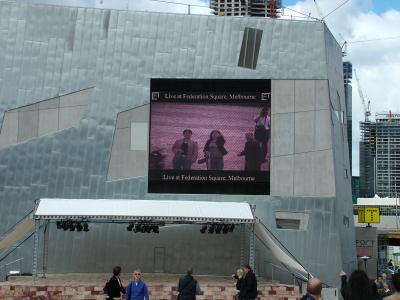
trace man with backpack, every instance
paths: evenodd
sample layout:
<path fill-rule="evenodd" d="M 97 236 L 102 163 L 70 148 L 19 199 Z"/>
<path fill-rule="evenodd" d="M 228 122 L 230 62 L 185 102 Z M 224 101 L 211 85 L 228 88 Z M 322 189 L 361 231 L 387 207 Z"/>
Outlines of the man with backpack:
<path fill-rule="evenodd" d="M 198 282 L 193 278 L 192 273 L 193 275 L 193 270 L 192 268 L 188 268 L 187 273 L 184 277 L 180 278 L 177 289 L 179 293 L 178 296 L 178 300 L 194 300 L 196 299 L 196 295 L 200 295 L 201 293 L 200 287 Z"/>

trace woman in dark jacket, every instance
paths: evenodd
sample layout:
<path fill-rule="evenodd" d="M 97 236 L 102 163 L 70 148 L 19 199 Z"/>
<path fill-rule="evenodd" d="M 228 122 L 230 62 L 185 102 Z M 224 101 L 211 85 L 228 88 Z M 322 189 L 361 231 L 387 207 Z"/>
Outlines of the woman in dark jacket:
<path fill-rule="evenodd" d="M 360 270 L 354 270 L 350 276 L 350 277 L 347 283 L 347 275 L 343 272 L 340 273 L 342 283 L 341 292 L 344 300 L 375 300 L 372 289 L 371 283 L 367 275 L 364 271 Z"/>
<path fill-rule="evenodd" d="M 229 152 L 224 148 L 225 140 L 221 132 L 217 130 L 213 130 L 210 134 L 209 138 L 205 145 L 204 150 L 205 157 L 207 158 L 207 170 L 223 170 L 224 165 L 223 161 L 223 157 Z"/>
<path fill-rule="evenodd" d="M 243 281 L 243 271 L 242 269 L 238 269 L 235 274 L 232 275 L 233 278 L 236 279 L 236 290 L 238 291 L 236 297 L 237 300 L 241 300 L 243 298 L 240 295 L 240 290 L 242 289 Z"/>
<path fill-rule="evenodd" d="M 125 294 L 125 289 L 122 284 L 120 277 L 121 271 L 121 267 L 116 265 L 113 269 L 113 275 L 107 283 L 106 286 L 106 290 L 108 297 L 108 299 L 120 299 L 121 295 L 122 294 L 120 293 Z"/>

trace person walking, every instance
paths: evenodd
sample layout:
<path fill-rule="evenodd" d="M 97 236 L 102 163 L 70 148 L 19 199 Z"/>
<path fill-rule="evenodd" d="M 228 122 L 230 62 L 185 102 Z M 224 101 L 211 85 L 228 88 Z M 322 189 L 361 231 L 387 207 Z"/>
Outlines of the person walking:
<path fill-rule="evenodd" d="M 142 279 L 141 275 L 141 271 L 138 269 L 136 269 L 133 274 L 134 280 L 130 282 L 126 290 L 126 295 L 125 300 L 149 300 L 149 296 L 148 289 L 146 284 Z"/>
<path fill-rule="evenodd" d="M 236 289 L 237 291 L 236 300 L 242 300 L 242 298 L 240 294 L 240 290 L 241 290 L 243 282 L 243 271 L 242 269 L 238 269 L 235 274 L 232 275 L 232 278 L 236 279 Z"/>
<path fill-rule="evenodd" d="M 243 269 L 244 275 L 243 281 L 240 292 L 241 299 L 246 300 L 253 300 L 257 298 L 257 281 L 256 277 L 254 273 L 249 265 L 244 265 L 242 269 Z"/>
<path fill-rule="evenodd" d="M 187 271 L 185 276 L 179 279 L 179 280 L 177 288 L 179 294 L 178 295 L 178 300 L 194 300 L 196 299 L 196 295 L 200 295 L 201 294 L 201 290 L 198 281 L 193 278 L 193 270 L 190 266 Z"/>
<path fill-rule="evenodd" d="M 372 286 L 370 281 L 367 275 L 364 271 L 360 270 L 354 270 L 350 276 L 350 277 L 347 283 L 347 275 L 342 271 L 340 274 L 342 286 L 341 287 L 341 293 L 344 300 L 375 300 L 375 297 L 373 295 Z M 376 284 L 373 281 L 372 284 Z"/>
<path fill-rule="evenodd" d="M 303 300 L 320 300 L 321 298 L 322 286 L 322 282 L 317 278 L 311 278 L 307 283 L 307 293 L 300 299 Z"/>
<path fill-rule="evenodd" d="M 125 289 L 122 284 L 120 277 L 121 272 L 122 270 L 120 266 L 115 266 L 113 269 L 113 275 L 106 284 L 104 291 L 107 295 L 107 299 L 120 299 L 121 297 L 121 293 L 125 295 Z"/>

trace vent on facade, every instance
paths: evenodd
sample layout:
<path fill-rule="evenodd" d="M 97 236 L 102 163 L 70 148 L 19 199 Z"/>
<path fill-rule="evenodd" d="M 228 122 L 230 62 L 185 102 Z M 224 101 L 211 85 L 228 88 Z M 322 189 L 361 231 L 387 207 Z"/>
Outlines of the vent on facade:
<path fill-rule="evenodd" d="M 300 228 L 300 220 L 298 219 L 276 219 L 276 225 L 278 229 L 290 229 L 299 230 Z"/>
<path fill-rule="evenodd" d="M 263 31 L 259 29 L 245 27 L 240 53 L 239 57 L 238 66 L 246 68 L 256 69 L 258 57 Z"/>
<path fill-rule="evenodd" d="M 303 230 L 307 230 L 308 225 L 309 215 L 308 213 L 294 212 L 276 212 L 275 214 L 276 228 L 279 229 Z"/>

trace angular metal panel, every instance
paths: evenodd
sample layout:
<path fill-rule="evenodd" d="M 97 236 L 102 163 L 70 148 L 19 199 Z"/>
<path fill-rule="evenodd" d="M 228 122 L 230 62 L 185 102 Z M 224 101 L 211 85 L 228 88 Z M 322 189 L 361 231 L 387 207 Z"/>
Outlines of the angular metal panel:
<path fill-rule="evenodd" d="M 346 263 L 349 267 L 354 258 L 350 228 L 339 228 L 344 213 L 351 215 L 351 205 L 344 200 L 351 194 L 346 189 L 347 183 L 338 179 L 348 161 L 344 161 L 345 154 L 339 129 L 332 129 L 332 150 L 318 151 L 314 155 L 314 173 L 323 178 L 313 187 L 320 197 L 307 198 L 259 197 L 239 196 L 235 197 L 187 195 L 147 195 L 147 178 L 143 177 L 106 182 L 116 122 L 118 113 L 148 103 L 150 78 L 255 78 L 321 80 L 329 80 L 329 87 L 315 87 L 315 107 L 326 105 L 328 92 L 332 98 L 338 92 L 343 97 L 343 79 L 341 75 L 341 50 L 323 24 L 319 22 L 241 18 L 225 18 L 110 10 L 108 25 L 102 10 L 0 2 L 0 124 L 6 111 L 94 86 L 91 102 L 78 125 L 53 134 L 30 140 L 0 150 L 0 234 L 33 206 L 33 199 L 41 197 L 129 198 L 164 198 L 224 201 L 246 201 L 257 205 L 257 214 L 272 228 L 274 210 L 319 211 L 310 215 L 310 227 L 319 226 L 318 230 L 297 234 L 274 232 L 316 275 L 331 283 L 336 284 L 338 270 L 332 270 L 332 266 Z M 140 266 L 146 272 L 154 269 L 154 247 L 166 247 L 165 272 L 179 272 L 196 258 L 197 272 L 208 273 L 230 274 L 232 265 L 239 264 L 240 254 L 226 249 L 236 249 L 240 240 L 239 233 L 224 237 L 201 235 L 198 228 L 170 228 L 156 240 L 149 236 L 129 234 L 122 225 L 94 225 L 87 235 L 50 230 L 49 268 L 51 272 L 75 272 L 81 270 L 92 272 L 109 271 L 113 265 L 114 252 L 120 253 L 120 262 L 128 269 Z M 237 66 L 241 42 L 245 26 L 263 31 L 256 69 L 241 68 Z M 271 167 L 279 177 L 270 186 L 287 195 L 293 194 L 293 180 L 286 180 L 293 173 L 294 163 L 293 156 L 294 142 L 286 142 L 292 150 L 288 156 L 272 157 Z M 24 271 L 30 271 L 31 241 L 16 252 L 14 258 L 25 257 Z M 285 150 L 278 133 L 286 132 L 282 126 L 273 136 L 276 154 L 284 156 Z M 291 114 L 291 118 L 284 114 L 281 118 L 292 120 L 289 139 L 294 139 L 294 113 L 289 109 L 279 111 Z M 261 250 L 259 259 L 268 260 L 268 252 Z M 315 246 L 312 251 L 304 251 L 312 242 Z M 132 259 L 132 248 L 136 252 Z"/>

